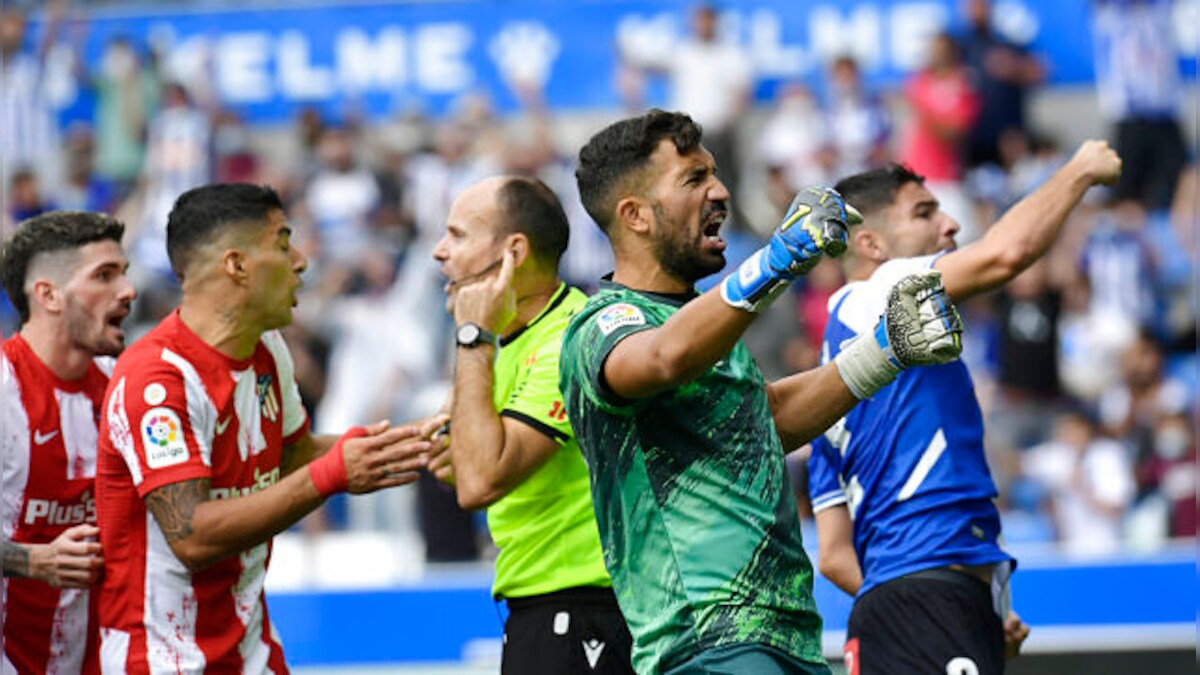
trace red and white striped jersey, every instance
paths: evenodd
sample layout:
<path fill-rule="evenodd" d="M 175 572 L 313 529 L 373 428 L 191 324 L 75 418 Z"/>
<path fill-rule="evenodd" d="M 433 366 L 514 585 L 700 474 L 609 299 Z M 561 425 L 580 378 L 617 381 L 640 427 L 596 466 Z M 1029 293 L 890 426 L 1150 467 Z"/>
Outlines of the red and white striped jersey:
<path fill-rule="evenodd" d="M 100 660 L 104 673 L 287 673 L 282 648 L 267 615 L 263 586 L 270 555 L 270 541 L 192 573 L 177 559 L 143 500 L 152 491 L 175 482 L 210 478 L 210 499 L 231 499 L 270 487 L 280 479 L 282 447 L 307 433 L 307 417 L 301 403 L 290 356 L 279 332 L 265 333 L 250 358 L 240 361 L 229 358 L 201 340 L 180 319 L 177 311 L 126 351 L 116 362 L 101 421 L 96 493 L 106 570 L 100 593 Z"/>
<path fill-rule="evenodd" d="M 85 522 L 95 522 L 94 479 L 96 471 L 97 425 L 113 362 L 110 358 L 96 358 L 82 379 L 66 382 L 49 369 L 19 334 L 5 341 L 0 356 L 0 518 L 5 538 L 18 543 L 43 544 L 51 542 L 66 529 Z M 4 673 L 98 673 L 96 612 L 87 589 L 56 589 L 41 581 L 23 578 L 5 578 Z"/>

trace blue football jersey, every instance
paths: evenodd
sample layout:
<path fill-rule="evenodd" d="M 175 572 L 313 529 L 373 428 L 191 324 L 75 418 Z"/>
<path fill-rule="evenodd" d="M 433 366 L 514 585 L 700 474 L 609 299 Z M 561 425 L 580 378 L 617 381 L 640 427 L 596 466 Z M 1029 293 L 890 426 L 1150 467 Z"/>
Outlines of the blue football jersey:
<path fill-rule="evenodd" d="M 984 457 L 982 416 L 969 372 L 960 360 L 945 365 L 912 368 L 901 373 L 895 381 L 859 404 L 814 442 L 810 461 L 810 491 L 815 511 L 846 503 L 853 519 L 854 543 L 864 577 L 860 595 L 876 585 L 919 570 L 954 564 L 976 565 L 1012 560 L 999 546 L 1000 519 L 993 501 L 997 493 Z M 894 284 L 908 274 L 931 268 L 937 256 L 888 261 L 867 280 L 849 283 L 830 298 L 830 316 L 825 331 L 822 361 L 832 360 L 847 340 L 872 330 L 886 307 L 887 295 Z"/>

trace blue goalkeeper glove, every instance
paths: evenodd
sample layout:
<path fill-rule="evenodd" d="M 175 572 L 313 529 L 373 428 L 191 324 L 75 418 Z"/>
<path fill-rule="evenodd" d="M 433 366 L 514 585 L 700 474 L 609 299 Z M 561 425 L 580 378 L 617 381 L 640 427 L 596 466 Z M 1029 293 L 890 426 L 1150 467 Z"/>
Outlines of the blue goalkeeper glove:
<path fill-rule="evenodd" d="M 768 305 L 796 277 L 805 274 L 815 266 L 824 252 L 835 258 L 846 250 L 847 226 L 862 222 L 862 217 L 854 208 L 846 204 L 839 194 L 831 188 L 808 188 L 798 193 L 767 245 L 756 252 L 722 281 L 721 296 L 729 305 L 756 313 Z"/>

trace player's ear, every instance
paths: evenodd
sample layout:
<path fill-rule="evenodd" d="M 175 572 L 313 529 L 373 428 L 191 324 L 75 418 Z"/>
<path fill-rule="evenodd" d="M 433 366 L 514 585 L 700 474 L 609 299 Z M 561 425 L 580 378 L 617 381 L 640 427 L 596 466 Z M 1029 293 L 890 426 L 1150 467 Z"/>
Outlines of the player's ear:
<path fill-rule="evenodd" d="M 65 299 L 61 287 L 51 279 L 39 278 L 32 283 L 27 296 L 31 307 L 35 304 L 52 313 L 60 312 L 64 309 Z"/>
<path fill-rule="evenodd" d="M 862 227 L 852 229 L 850 236 L 854 254 L 859 258 L 879 263 L 886 261 L 887 255 L 884 242 L 878 233 Z"/>
<path fill-rule="evenodd" d="M 653 210 L 648 202 L 637 196 L 628 196 L 618 201 L 616 208 L 616 226 L 622 229 L 627 229 L 640 234 L 645 234 L 650 231 L 653 221 Z"/>
<path fill-rule="evenodd" d="M 223 270 L 227 276 L 234 280 L 243 280 L 247 275 L 247 262 L 244 254 L 239 248 L 227 248 L 221 254 L 221 265 Z"/>
<path fill-rule="evenodd" d="M 529 255 L 530 249 L 528 238 L 524 233 L 516 233 L 508 236 L 505 246 L 507 251 L 511 251 L 514 255 L 514 266 L 518 267 L 525 262 Z"/>

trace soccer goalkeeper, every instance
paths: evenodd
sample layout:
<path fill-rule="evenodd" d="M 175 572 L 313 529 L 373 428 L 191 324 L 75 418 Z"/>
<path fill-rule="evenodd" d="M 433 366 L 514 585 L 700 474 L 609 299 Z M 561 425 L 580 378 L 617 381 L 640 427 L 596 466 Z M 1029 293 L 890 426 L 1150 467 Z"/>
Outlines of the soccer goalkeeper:
<path fill-rule="evenodd" d="M 724 267 L 724 243 L 719 236 L 729 197 L 697 127 L 686 115 L 656 111 L 615 123 L 596 134 L 581 151 L 577 178 L 584 206 L 610 239 L 617 269 L 573 319 L 565 335 L 560 362 L 561 386 L 576 437 L 588 461 L 597 520 L 612 584 L 634 639 L 633 662 L 638 673 L 829 673 L 821 651 L 821 623 L 812 599 L 812 568 L 802 549 L 799 522 L 784 465 L 784 451 L 800 446 L 908 366 L 942 362 L 958 356 L 961 326 L 934 273 L 915 276 L 898 285 L 875 332 L 847 346 L 837 363 L 767 384 L 739 337 L 760 310 L 825 253 L 845 244 L 846 226 L 857 219 L 834 190 L 802 191 L 768 243 L 713 290 L 696 297 L 693 282 Z"/>

